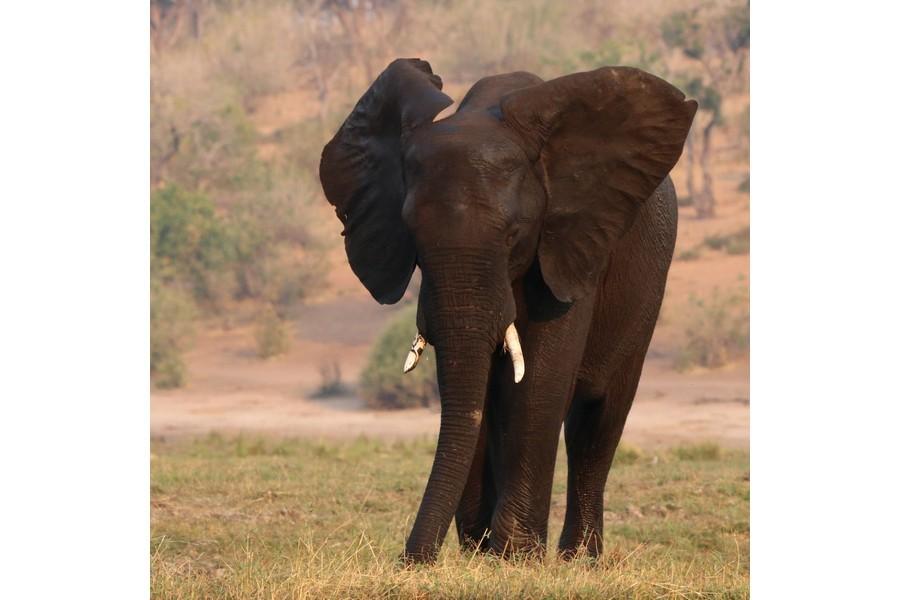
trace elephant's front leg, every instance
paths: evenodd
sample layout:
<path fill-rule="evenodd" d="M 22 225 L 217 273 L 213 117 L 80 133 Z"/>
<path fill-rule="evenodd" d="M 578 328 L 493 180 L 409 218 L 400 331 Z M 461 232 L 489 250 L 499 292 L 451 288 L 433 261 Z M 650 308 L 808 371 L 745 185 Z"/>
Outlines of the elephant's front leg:
<path fill-rule="evenodd" d="M 502 476 L 496 507 L 491 524 L 490 550 L 505 554 L 524 552 L 542 554 L 546 547 L 548 522 L 553 478 L 561 426 L 568 407 L 587 335 L 587 326 L 591 310 L 590 302 L 572 304 L 567 311 L 553 319 L 516 323 L 522 335 L 526 366 L 524 379 L 518 384 L 513 383 L 513 373 L 508 360 L 505 368 L 498 373 L 502 388 L 492 429 L 491 442 L 498 441 L 495 453 Z"/>
<path fill-rule="evenodd" d="M 487 449 L 488 439 L 487 432 L 489 419 L 491 418 L 489 401 L 486 408 L 477 446 L 467 482 L 459 505 L 455 514 L 455 522 L 461 548 L 465 550 L 487 550 L 489 546 L 489 529 L 496 502 L 496 489 L 490 457 Z"/>

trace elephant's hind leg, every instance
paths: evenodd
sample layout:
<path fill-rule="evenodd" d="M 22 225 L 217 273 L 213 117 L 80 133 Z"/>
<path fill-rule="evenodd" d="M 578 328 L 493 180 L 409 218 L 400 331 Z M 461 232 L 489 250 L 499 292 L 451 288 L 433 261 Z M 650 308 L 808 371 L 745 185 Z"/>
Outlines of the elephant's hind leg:
<path fill-rule="evenodd" d="M 580 381 L 565 421 L 565 438 L 568 460 L 567 504 L 564 525 L 559 544 L 560 555 L 564 558 L 573 558 L 582 547 L 591 556 L 600 556 L 603 548 L 603 496 L 608 474 L 638 385 L 644 357 L 642 353 L 630 361 L 604 392 L 591 391 L 590 386 Z"/>

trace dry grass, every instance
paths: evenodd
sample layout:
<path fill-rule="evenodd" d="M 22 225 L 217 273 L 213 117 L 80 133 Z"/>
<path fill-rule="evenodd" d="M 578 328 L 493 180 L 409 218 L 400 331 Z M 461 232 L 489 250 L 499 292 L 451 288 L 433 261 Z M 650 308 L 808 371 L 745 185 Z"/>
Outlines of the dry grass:
<path fill-rule="evenodd" d="M 152 593 L 155 598 L 555 598 L 743 598 L 748 596 L 748 465 L 746 452 L 683 448 L 659 452 L 622 448 L 607 489 L 606 554 L 597 564 L 584 557 L 565 563 L 556 559 L 505 561 L 488 556 L 460 553 L 453 535 L 449 535 L 436 566 L 404 569 L 396 561 L 414 515 L 435 448 L 432 440 L 396 443 L 364 440 L 341 443 L 210 438 L 188 442 L 155 444 L 152 466 Z M 565 463 L 559 461 L 551 511 L 551 536 L 558 536 L 565 504 Z"/>

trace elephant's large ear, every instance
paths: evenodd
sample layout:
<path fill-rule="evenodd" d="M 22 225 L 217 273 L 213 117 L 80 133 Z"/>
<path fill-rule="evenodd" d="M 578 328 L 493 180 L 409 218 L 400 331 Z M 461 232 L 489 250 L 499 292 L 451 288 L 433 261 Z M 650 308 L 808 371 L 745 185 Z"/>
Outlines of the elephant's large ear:
<path fill-rule="evenodd" d="M 345 247 L 351 268 L 375 299 L 384 304 L 397 302 L 405 291 L 415 267 L 415 249 L 411 235 L 401 220 L 401 210 L 405 195 L 402 156 L 403 139 L 418 126 L 429 122 L 453 101 L 441 92 L 442 80 L 433 74 L 428 63 L 418 59 L 397 59 L 385 69 L 361 98 L 334 137 L 324 148 L 320 165 L 320 179 L 327 199 L 344 225 Z"/>
<path fill-rule="evenodd" d="M 686 100 L 681 92 L 663 80 L 634 68 L 606 67 L 592 71 L 566 76 L 511 93 L 500 102 L 504 121 L 524 138 L 527 155 L 542 168 L 548 201 L 538 252 L 543 277 L 555 296 L 562 301 L 571 301 L 584 295 L 606 267 L 613 244 L 629 227 L 641 203 L 651 196 L 678 160 L 697 108 L 697 102 Z"/>

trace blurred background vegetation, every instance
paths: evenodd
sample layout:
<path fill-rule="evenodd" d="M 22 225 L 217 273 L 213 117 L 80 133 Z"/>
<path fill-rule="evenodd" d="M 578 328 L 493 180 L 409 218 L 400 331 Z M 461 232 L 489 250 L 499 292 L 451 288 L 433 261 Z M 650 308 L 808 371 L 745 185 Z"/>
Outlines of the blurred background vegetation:
<path fill-rule="evenodd" d="M 749 123 L 748 73 L 749 6 L 746 1 L 673 0 L 665 3 L 612 1 L 494 0 L 151 0 L 151 370 L 157 387 L 179 387 L 188 376 L 184 355 L 191 346 L 197 322 L 215 318 L 225 327 L 242 315 L 256 326 L 257 355 L 262 358 L 278 355 L 290 348 L 289 322 L 305 300 L 326 293 L 329 258 L 341 242 L 334 220 L 322 198 L 316 171 L 322 147 L 369 83 L 395 57 L 427 58 L 444 80 L 447 93 L 458 100 L 473 82 L 486 75 L 525 69 L 547 78 L 613 64 L 638 66 L 673 82 L 699 101 L 701 109 L 687 143 L 681 202 L 703 220 L 717 215 L 710 158 L 719 150 L 746 155 Z M 378 348 L 390 349 L 393 370 L 396 350 L 381 340 L 360 383 L 361 392 L 371 404 L 404 406 L 428 404 L 428 360 L 419 365 L 419 375 L 399 392 L 383 377 Z M 404 328 L 395 321 L 384 335 L 392 340 L 403 329 L 402 346 L 407 347 L 412 336 L 409 313 Z M 339 365 L 329 370 L 332 385 L 341 386 Z M 742 253 L 741 239 L 722 246 Z M 725 100 L 735 98 L 738 106 L 724 110 Z M 728 148 L 712 146 L 725 138 Z"/>

